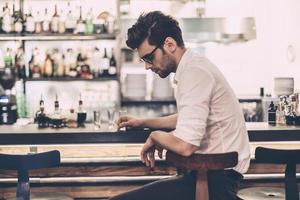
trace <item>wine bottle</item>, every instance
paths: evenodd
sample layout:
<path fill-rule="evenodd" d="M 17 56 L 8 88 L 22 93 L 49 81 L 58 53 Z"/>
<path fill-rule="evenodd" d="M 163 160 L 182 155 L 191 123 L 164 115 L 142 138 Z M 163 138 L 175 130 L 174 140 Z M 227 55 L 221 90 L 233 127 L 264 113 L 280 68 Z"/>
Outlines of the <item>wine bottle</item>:
<path fill-rule="evenodd" d="M 51 26 L 51 32 L 56 33 L 58 33 L 59 27 L 59 19 L 60 15 L 59 17 L 57 10 L 57 5 L 55 5 L 55 11 L 53 17 L 52 15 Z"/>
<path fill-rule="evenodd" d="M 114 49 L 112 49 L 112 55 L 110 59 L 109 71 L 109 75 L 112 76 L 116 76 L 117 72 L 117 64 L 114 54 Z"/>

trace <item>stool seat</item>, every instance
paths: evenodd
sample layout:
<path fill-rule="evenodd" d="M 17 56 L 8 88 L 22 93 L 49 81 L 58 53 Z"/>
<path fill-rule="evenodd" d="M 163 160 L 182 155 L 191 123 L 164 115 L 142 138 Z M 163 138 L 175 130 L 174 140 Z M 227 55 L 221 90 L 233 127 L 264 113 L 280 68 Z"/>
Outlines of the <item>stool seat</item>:
<path fill-rule="evenodd" d="M 300 198 L 297 178 L 296 175 L 296 165 L 300 163 L 300 149 L 287 150 L 273 149 L 261 147 L 257 147 L 255 151 L 255 158 L 256 162 L 261 163 L 284 164 L 286 165 L 284 181 L 285 185 L 285 188 L 263 187 L 252 187 L 243 189 L 238 192 L 238 197 L 245 200 L 257 200 L 261 199 L 280 200 L 300 200 Z"/>
<path fill-rule="evenodd" d="M 70 197 L 65 195 L 54 193 L 40 193 L 42 194 L 36 193 L 30 195 L 30 200 L 72 200 L 74 199 Z M 18 200 L 15 198 L 8 198 L 10 199 L 6 199 L 9 200 Z"/>
<path fill-rule="evenodd" d="M 250 188 L 246 188 L 238 191 L 238 195 L 241 199 L 250 200 L 284 200 L 285 198 L 285 192 L 284 188 L 265 187 L 252 187 Z"/>
<path fill-rule="evenodd" d="M 58 167 L 60 164 L 60 152 L 55 150 L 54 151 L 32 154 L 22 155 L 18 155 L 0 154 L 0 169 L 5 170 L 16 170 L 17 172 L 18 179 L 16 193 L 16 197 L 11 199 L 24 200 L 73 200 L 72 198 L 62 194 L 54 193 L 45 194 L 45 193 L 30 194 L 29 170 L 36 169 L 49 168 Z"/>
<path fill-rule="evenodd" d="M 238 152 L 232 152 L 216 154 L 194 154 L 189 157 L 182 156 L 168 150 L 166 157 L 167 162 L 176 167 L 179 172 L 196 171 L 197 173 L 195 200 L 209 200 L 209 195 L 207 177 L 207 172 L 210 170 L 219 170 L 227 168 L 231 168 L 235 166 L 238 162 Z"/>

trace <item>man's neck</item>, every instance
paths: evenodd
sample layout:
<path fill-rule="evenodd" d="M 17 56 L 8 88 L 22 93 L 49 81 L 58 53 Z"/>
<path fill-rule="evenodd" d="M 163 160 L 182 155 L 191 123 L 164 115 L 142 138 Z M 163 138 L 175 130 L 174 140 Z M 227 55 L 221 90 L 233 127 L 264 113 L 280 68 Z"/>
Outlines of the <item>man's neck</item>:
<path fill-rule="evenodd" d="M 178 48 L 178 49 L 175 53 L 176 68 L 175 71 L 176 71 L 179 64 L 181 60 L 183 55 L 186 51 L 187 49 L 184 47 L 180 48 Z"/>

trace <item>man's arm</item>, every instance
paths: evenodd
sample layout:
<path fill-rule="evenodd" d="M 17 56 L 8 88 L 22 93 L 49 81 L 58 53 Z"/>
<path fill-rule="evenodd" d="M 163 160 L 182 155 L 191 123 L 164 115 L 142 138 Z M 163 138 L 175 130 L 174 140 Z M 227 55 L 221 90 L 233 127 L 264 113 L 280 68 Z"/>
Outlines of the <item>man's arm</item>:
<path fill-rule="evenodd" d="M 173 115 L 162 117 L 146 119 L 137 119 L 132 117 L 126 116 L 121 117 L 118 121 L 118 126 L 119 128 L 126 127 L 145 128 L 145 127 L 155 129 L 174 129 L 176 128 L 177 118 L 177 114 L 173 114 Z"/>
<path fill-rule="evenodd" d="M 150 134 L 150 135 L 144 145 L 141 152 L 141 158 L 144 163 L 148 166 L 154 167 L 155 163 L 155 159 L 154 154 L 155 150 L 159 150 L 158 151 L 160 158 L 162 154 L 162 149 L 164 149 L 172 151 L 180 155 L 185 156 L 187 157 L 191 155 L 199 149 L 199 147 L 192 144 L 186 142 L 180 139 L 173 135 L 173 134 L 162 131 L 155 131 Z"/>

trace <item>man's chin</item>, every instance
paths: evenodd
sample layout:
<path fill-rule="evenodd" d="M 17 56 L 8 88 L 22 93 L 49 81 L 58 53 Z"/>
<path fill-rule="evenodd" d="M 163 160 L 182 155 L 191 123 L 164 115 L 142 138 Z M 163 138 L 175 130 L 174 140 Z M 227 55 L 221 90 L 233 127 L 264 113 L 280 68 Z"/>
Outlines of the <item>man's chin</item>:
<path fill-rule="evenodd" d="M 158 74 L 160 78 L 166 78 L 169 74 L 164 73 L 160 72 L 157 72 L 157 74 Z"/>

